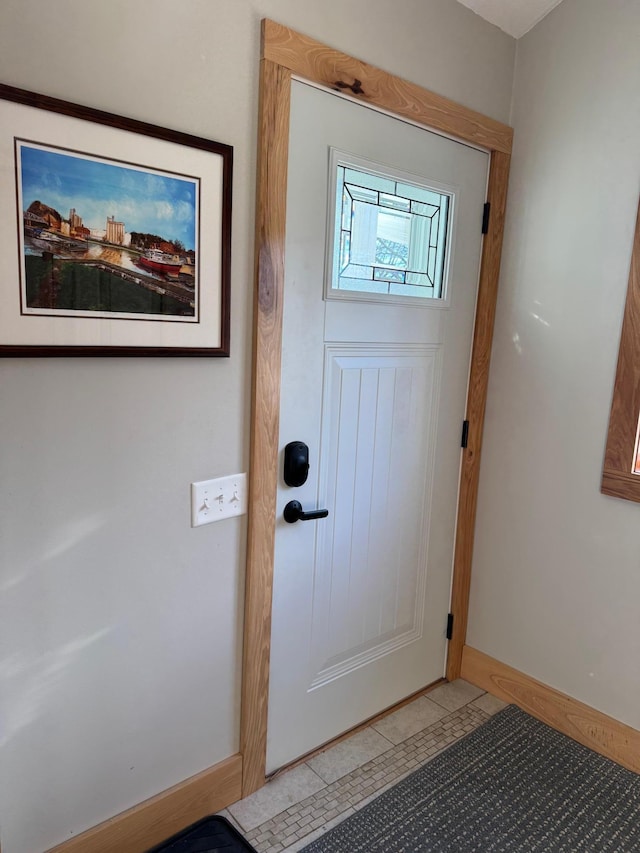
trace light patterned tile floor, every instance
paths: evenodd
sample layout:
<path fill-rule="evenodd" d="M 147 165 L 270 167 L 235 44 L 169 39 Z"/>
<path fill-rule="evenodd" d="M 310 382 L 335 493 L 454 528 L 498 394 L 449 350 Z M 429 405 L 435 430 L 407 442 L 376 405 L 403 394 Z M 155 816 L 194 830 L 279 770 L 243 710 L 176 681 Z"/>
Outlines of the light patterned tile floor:
<path fill-rule="evenodd" d="M 396 783 L 445 748 L 476 728 L 504 706 L 503 702 L 462 680 L 441 686 L 334 746 L 313 757 L 309 761 L 281 774 L 259 791 L 231 806 L 223 813 L 260 853 L 294 853 Z"/>

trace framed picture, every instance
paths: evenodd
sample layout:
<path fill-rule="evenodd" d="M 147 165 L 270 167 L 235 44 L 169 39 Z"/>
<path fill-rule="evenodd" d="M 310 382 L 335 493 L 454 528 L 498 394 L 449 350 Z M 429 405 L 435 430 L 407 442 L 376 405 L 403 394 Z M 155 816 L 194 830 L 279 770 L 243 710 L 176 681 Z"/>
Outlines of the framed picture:
<path fill-rule="evenodd" d="M 603 493 L 625 499 L 640 502 L 640 210 L 639 206 L 632 252 L 629 278 L 610 416 L 601 487 Z"/>
<path fill-rule="evenodd" d="M 229 356 L 232 148 L 227 145 L 0 84 L 0 256 L 4 260 L 0 277 L 0 356 L 83 356 L 92 355 Z"/>

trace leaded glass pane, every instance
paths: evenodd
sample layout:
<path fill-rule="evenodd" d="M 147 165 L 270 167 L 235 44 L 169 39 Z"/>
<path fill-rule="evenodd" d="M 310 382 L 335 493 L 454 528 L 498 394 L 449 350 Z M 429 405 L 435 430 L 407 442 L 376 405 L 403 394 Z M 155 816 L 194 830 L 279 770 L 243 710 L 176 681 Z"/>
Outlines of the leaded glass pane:
<path fill-rule="evenodd" d="M 361 265 L 354 263 L 350 263 L 345 266 L 342 273 L 342 277 L 364 279 L 371 280 L 373 277 L 373 272 L 371 267 L 366 265 Z"/>
<path fill-rule="evenodd" d="M 345 184 L 348 193 L 352 199 L 377 205 L 379 201 L 380 192 L 363 187 L 357 186 L 353 184 Z"/>
<path fill-rule="evenodd" d="M 349 262 L 350 248 L 350 231 L 342 230 L 340 238 L 340 269 L 341 273 L 347 266 Z"/>
<path fill-rule="evenodd" d="M 400 182 L 396 182 L 396 192 L 404 197 L 432 205 L 437 208 L 441 205 L 442 194 L 427 188 Z"/>
<path fill-rule="evenodd" d="M 365 188 L 364 187 L 379 191 L 394 193 L 395 191 L 396 182 L 390 179 L 377 175 L 357 170 L 346 168 L 344 175 L 344 181 L 349 184 Z"/>
<path fill-rule="evenodd" d="M 389 292 L 391 295 L 406 296 L 421 296 L 424 298 L 436 298 L 433 286 L 420 286 L 419 288 L 412 284 L 392 283 L 389 287 Z"/>
<path fill-rule="evenodd" d="M 435 280 L 436 251 L 434 247 L 429 248 L 428 265 L 427 274 L 433 284 Z"/>
<path fill-rule="evenodd" d="M 432 205 L 421 202 L 413 201 L 411 203 L 411 212 L 424 216 L 431 218 L 439 211 L 439 208 Z"/>
<path fill-rule="evenodd" d="M 371 280 L 365 280 L 345 277 L 340 279 L 344 284 L 343 289 L 364 292 L 382 294 L 390 292 L 388 283 L 378 282 Z"/>
<path fill-rule="evenodd" d="M 339 165 L 337 172 L 335 227 L 337 256 L 334 260 L 332 289 L 438 299 L 444 296 L 444 279 L 450 196 L 432 189 L 357 169 Z"/>
<path fill-rule="evenodd" d="M 396 195 L 392 195 L 384 193 L 379 193 L 379 204 L 382 206 L 388 207 L 400 210 L 409 211 L 411 203 L 409 200 Z"/>
<path fill-rule="evenodd" d="M 352 206 L 352 199 L 345 186 L 343 193 L 342 202 L 343 206 L 342 217 L 342 230 L 346 231 L 350 231 L 351 226 Z"/>
<path fill-rule="evenodd" d="M 402 271 L 383 268 L 378 267 L 374 267 L 374 280 L 379 281 L 387 281 L 400 282 L 404 283 L 406 279 L 406 273 Z"/>
<path fill-rule="evenodd" d="M 429 287 L 433 288 L 433 285 L 428 275 L 419 273 L 407 272 L 406 275 L 406 284 L 418 285 L 424 287 Z"/>

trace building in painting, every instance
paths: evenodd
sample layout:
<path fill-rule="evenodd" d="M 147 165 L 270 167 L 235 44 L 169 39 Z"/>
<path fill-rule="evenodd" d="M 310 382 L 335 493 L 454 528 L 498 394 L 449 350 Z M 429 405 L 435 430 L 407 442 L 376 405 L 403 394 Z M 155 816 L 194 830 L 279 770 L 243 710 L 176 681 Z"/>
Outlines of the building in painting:
<path fill-rule="evenodd" d="M 46 227 L 56 231 L 60 230 L 62 218 L 58 211 L 36 199 L 30 205 L 25 214 L 25 221 L 29 222 L 34 222 L 38 220 L 44 223 Z"/>
<path fill-rule="evenodd" d="M 90 235 L 90 229 L 83 225 L 82 217 L 78 215 L 75 209 L 71 208 L 69 213 L 68 228 L 68 233 L 72 238 L 80 240 L 87 240 Z"/>
<path fill-rule="evenodd" d="M 24 223 L 26 231 L 33 230 L 39 230 L 49 228 L 49 221 L 42 216 L 30 210 L 24 211 Z"/>
<path fill-rule="evenodd" d="M 71 207 L 69 214 L 69 224 L 72 231 L 82 228 L 82 218 L 77 214 L 75 209 Z"/>
<path fill-rule="evenodd" d="M 106 229 L 106 234 L 105 238 L 106 242 L 118 245 L 123 245 L 125 240 L 125 227 L 124 222 L 115 221 L 114 217 L 112 216 L 107 218 Z"/>

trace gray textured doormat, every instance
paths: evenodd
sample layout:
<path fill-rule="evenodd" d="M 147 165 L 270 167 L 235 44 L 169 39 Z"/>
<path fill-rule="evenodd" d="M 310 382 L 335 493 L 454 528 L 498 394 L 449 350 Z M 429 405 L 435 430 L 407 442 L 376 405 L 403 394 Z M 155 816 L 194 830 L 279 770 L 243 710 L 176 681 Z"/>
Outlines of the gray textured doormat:
<path fill-rule="evenodd" d="M 331 830 L 304 848 L 304 853 L 476 853 L 507 851 L 511 853 L 636 853 L 640 852 L 640 777 L 544 725 L 512 704 Z"/>
<path fill-rule="evenodd" d="M 224 817 L 212 816 L 203 819 L 153 849 L 147 853 L 257 853 Z"/>

